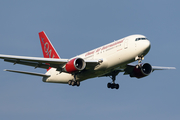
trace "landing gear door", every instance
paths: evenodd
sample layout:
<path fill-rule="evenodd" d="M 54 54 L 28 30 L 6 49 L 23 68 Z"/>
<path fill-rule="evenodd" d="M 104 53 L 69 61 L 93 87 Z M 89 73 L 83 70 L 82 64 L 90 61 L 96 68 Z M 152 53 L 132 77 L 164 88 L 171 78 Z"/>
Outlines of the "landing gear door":
<path fill-rule="evenodd" d="M 125 39 L 124 42 L 124 49 L 127 49 L 128 47 L 128 39 Z"/>

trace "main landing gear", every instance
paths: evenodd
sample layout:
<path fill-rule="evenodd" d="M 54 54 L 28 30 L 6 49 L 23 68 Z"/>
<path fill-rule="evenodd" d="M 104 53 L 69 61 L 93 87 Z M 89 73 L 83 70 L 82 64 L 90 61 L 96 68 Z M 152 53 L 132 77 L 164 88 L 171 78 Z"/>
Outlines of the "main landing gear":
<path fill-rule="evenodd" d="M 68 83 L 70 85 L 79 87 L 80 85 L 80 81 L 77 81 L 76 79 L 76 75 L 74 73 L 74 79 L 73 80 L 69 80 Z"/>
<path fill-rule="evenodd" d="M 119 84 L 115 84 L 116 76 L 117 75 L 112 75 L 111 80 L 112 78 L 112 83 L 108 83 L 107 86 L 108 88 L 115 89 L 113 88 L 119 89 Z"/>
<path fill-rule="evenodd" d="M 79 81 L 69 80 L 68 83 L 70 85 L 79 87 L 80 86 L 80 82 Z"/>

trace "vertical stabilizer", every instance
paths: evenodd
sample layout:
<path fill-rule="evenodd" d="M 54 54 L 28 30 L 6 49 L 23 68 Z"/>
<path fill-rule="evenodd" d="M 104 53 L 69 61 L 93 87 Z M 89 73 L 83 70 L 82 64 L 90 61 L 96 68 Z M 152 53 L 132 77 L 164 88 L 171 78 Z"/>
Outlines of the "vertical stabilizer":
<path fill-rule="evenodd" d="M 44 31 L 40 32 L 39 31 L 39 35 L 41 44 L 42 50 L 44 57 L 45 58 L 55 58 L 60 59 L 59 55 L 58 54 L 53 46 L 47 36 Z"/>

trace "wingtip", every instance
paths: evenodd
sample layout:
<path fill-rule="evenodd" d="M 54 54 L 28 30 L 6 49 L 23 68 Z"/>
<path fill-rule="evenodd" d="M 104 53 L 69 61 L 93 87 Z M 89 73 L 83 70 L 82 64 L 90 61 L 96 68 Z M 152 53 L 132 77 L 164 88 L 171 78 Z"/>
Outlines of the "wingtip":
<path fill-rule="evenodd" d="M 176 69 L 176 67 L 169 67 L 169 69 Z"/>

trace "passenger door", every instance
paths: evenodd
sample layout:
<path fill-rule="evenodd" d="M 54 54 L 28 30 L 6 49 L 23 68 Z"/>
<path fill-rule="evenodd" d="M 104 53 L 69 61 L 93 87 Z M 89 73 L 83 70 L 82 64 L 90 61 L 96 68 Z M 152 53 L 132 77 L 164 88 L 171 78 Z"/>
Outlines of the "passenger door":
<path fill-rule="evenodd" d="M 128 47 L 128 39 L 125 39 L 124 42 L 124 49 L 127 49 Z"/>

